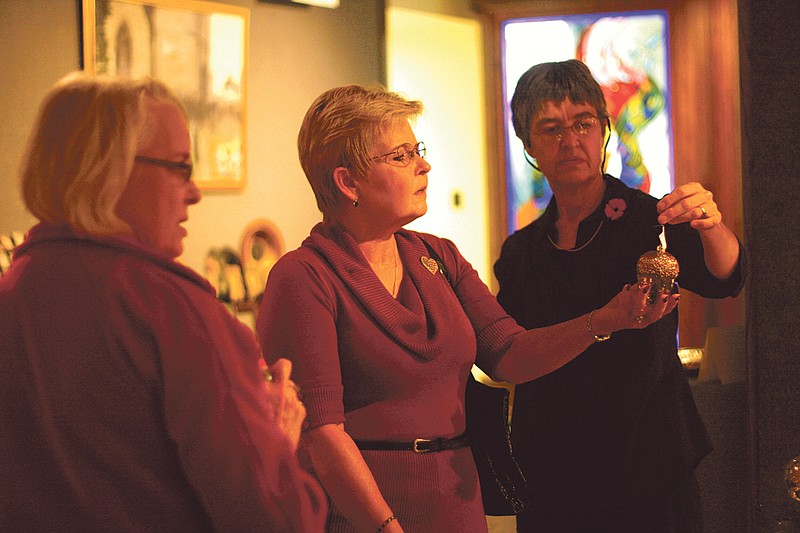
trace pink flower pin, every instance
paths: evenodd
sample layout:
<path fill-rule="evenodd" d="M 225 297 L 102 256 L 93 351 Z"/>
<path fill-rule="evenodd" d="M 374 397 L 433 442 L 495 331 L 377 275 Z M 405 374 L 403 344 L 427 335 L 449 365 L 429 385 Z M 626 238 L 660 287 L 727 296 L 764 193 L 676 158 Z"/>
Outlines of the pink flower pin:
<path fill-rule="evenodd" d="M 623 199 L 619 198 L 613 198 L 608 201 L 605 207 L 604 213 L 606 217 L 613 221 L 618 219 L 623 216 L 624 212 L 626 208 L 626 203 Z"/>

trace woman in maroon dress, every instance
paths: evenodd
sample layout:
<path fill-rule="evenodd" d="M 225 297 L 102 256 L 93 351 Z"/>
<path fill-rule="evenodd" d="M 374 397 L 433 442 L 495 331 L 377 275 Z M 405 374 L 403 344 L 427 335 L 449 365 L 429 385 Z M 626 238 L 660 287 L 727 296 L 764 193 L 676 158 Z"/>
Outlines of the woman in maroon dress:
<path fill-rule="evenodd" d="M 328 531 L 366 531 L 471 532 L 487 530 L 476 469 L 463 432 L 465 428 L 464 395 L 466 380 L 474 362 L 493 378 L 514 383 L 530 380 L 557 369 L 595 342 L 620 329 L 645 327 L 673 309 L 678 298 L 666 296 L 647 306 L 643 290 L 623 288 L 607 305 L 570 321 L 537 330 L 524 331 L 504 311 L 451 241 L 403 229 L 404 225 L 425 214 L 429 165 L 425 159 L 425 145 L 417 140 L 409 122 L 421 113 L 423 105 L 382 89 L 348 85 L 322 93 L 307 112 L 298 138 L 300 160 L 324 217 L 298 249 L 283 256 L 270 272 L 258 321 L 258 333 L 267 362 L 284 356 L 294 360 L 294 378 L 301 388 L 308 415 L 301 447 L 332 501 Z M 453 286 L 442 276 L 425 243 L 441 257 Z"/>
<path fill-rule="evenodd" d="M 270 368 L 275 378 L 266 385 L 259 370 L 260 352 L 254 335 L 216 300 L 213 289 L 201 276 L 174 260 L 182 253 L 189 207 L 200 201 L 200 192 L 192 180 L 191 147 L 186 115 L 176 97 L 162 84 L 152 80 L 122 80 L 73 74 L 58 82 L 46 96 L 22 168 L 22 189 L 26 206 L 39 220 L 15 252 L 13 266 L 0 278 L 0 451 L 0 531 L 126 532 L 281 531 L 321 531 L 325 516 L 324 496 L 319 486 L 298 464 L 295 451 L 305 413 L 289 380 L 290 364 L 283 360 Z"/>

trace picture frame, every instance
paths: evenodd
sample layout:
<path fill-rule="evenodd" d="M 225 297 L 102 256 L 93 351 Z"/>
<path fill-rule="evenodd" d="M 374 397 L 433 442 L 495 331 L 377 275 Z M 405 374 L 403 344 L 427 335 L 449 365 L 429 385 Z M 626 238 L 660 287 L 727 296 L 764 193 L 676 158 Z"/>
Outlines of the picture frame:
<path fill-rule="evenodd" d="M 199 188 L 207 190 L 241 190 L 246 183 L 246 86 L 249 8 L 198 0 L 82 0 L 82 23 L 83 69 L 92 73 L 135 78 L 149 76 L 166 83 L 176 94 L 186 109 L 193 150 L 194 180 Z"/>

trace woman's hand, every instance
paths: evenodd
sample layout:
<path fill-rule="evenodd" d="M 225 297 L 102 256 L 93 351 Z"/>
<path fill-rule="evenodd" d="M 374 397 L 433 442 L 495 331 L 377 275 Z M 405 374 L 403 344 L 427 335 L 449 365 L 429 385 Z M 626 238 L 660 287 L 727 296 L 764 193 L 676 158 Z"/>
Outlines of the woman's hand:
<path fill-rule="evenodd" d="M 592 322 L 592 330 L 594 334 L 601 335 L 625 329 L 642 329 L 652 324 L 673 311 L 677 305 L 680 298 L 680 293 L 671 294 L 667 292 L 659 293 L 654 302 L 650 303 L 646 300 L 651 286 L 626 285 L 610 302 L 595 312 Z"/>
<path fill-rule="evenodd" d="M 688 221 L 693 229 L 698 231 L 703 245 L 704 261 L 710 272 L 718 279 L 728 279 L 735 270 L 740 251 L 739 242 L 733 232 L 722 223 L 722 214 L 713 198 L 713 194 L 698 183 L 692 182 L 681 186 L 662 198 L 657 205 L 659 224 L 676 224 Z"/>
<path fill-rule="evenodd" d="M 722 222 L 722 214 L 713 198 L 713 194 L 696 181 L 681 186 L 665 196 L 658 202 L 657 207 L 659 215 L 658 220 L 659 224 L 676 224 L 689 221 L 692 228 L 702 231 L 717 227 Z"/>
<path fill-rule="evenodd" d="M 266 385 L 275 410 L 275 417 L 280 427 L 290 438 L 296 448 L 300 438 L 303 422 L 306 416 L 306 410 L 299 397 L 299 387 L 290 379 L 292 368 L 291 361 L 281 358 L 269 366 L 268 373 L 272 377 L 267 379 Z"/>

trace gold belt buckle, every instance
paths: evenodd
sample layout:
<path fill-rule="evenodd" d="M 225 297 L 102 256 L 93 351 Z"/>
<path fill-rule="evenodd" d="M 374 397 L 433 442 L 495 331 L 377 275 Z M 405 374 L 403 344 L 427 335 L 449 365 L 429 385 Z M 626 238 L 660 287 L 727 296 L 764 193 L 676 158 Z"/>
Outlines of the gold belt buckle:
<path fill-rule="evenodd" d="M 421 443 L 428 443 L 432 441 L 428 439 L 424 439 L 418 438 L 413 441 L 413 451 L 416 453 L 427 453 L 431 451 L 432 450 L 426 449 L 421 449 L 417 446 Z"/>

